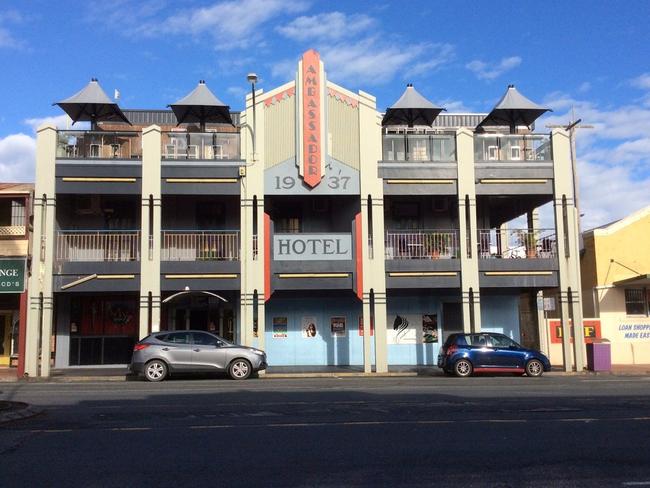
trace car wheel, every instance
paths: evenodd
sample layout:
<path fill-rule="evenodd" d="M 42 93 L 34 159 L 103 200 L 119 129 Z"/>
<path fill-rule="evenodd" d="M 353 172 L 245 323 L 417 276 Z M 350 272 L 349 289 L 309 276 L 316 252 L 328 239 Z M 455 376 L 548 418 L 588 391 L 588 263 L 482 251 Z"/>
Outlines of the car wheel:
<path fill-rule="evenodd" d="M 244 359 L 237 359 L 231 363 L 228 371 L 230 377 L 234 380 L 242 380 L 246 379 L 250 376 L 252 372 L 252 368 L 251 364 L 248 360 Z"/>
<path fill-rule="evenodd" d="M 153 360 L 146 363 L 144 370 L 144 375 L 147 380 L 152 382 L 156 382 L 163 381 L 167 377 L 168 373 L 168 368 L 165 362 L 161 360 Z"/>
<path fill-rule="evenodd" d="M 454 372 L 456 376 L 461 377 L 466 377 L 472 375 L 473 367 L 470 361 L 466 359 L 460 359 L 455 363 L 454 368 Z"/>
<path fill-rule="evenodd" d="M 544 369 L 543 365 L 540 360 L 535 359 L 531 359 L 526 365 L 525 369 L 527 376 L 532 377 L 538 377 L 543 375 Z"/>

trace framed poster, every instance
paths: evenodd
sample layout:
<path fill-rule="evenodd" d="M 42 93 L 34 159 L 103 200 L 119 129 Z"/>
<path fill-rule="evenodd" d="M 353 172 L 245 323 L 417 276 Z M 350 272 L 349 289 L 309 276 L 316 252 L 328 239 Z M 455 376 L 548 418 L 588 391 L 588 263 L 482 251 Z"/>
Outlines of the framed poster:
<path fill-rule="evenodd" d="M 273 338 L 288 338 L 287 325 L 287 317 L 273 317 L 272 324 Z"/>
<path fill-rule="evenodd" d="M 303 317 L 301 324 L 302 333 L 302 337 L 307 339 L 311 338 L 315 338 L 317 335 L 317 323 L 315 317 Z"/>
<path fill-rule="evenodd" d="M 423 314 L 422 317 L 422 343 L 438 343 L 438 331 L 437 314 Z"/>
<path fill-rule="evenodd" d="M 346 333 L 346 317 L 331 317 L 331 333 L 333 337 L 345 337 Z"/>

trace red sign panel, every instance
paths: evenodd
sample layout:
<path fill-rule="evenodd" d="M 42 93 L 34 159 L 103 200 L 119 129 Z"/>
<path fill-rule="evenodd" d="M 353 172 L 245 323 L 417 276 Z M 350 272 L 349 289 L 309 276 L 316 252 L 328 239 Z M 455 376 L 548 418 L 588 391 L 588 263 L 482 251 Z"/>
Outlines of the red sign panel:
<path fill-rule="evenodd" d="M 303 177 L 306 184 L 313 188 L 321 182 L 321 163 L 322 151 L 321 128 L 321 92 L 320 55 L 314 50 L 310 50 L 304 53 L 302 60 L 302 79 L 303 139 Z"/>
<path fill-rule="evenodd" d="M 586 343 L 591 343 L 594 339 L 601 338 L 601 327 L 600 320 L 583 320 L 584 338 Z M 549 320 L 551 343 L 562 344 L 562 326 L 560 320 Z M 573 327 L 571 324 L 571 342 L 573 342 Z"/>

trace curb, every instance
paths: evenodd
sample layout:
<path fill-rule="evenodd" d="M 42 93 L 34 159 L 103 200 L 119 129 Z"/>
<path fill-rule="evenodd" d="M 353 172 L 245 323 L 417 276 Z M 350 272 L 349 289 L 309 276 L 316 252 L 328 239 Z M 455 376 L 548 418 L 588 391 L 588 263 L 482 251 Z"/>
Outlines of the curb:
<path fill-rule="evenodd" d="M 305 378 L 327 378 L 350 377 L 378 378 L 387 377 L 415 377 L 419 375 L 417 372 L 372 373 L 341 372 L 334 372 L 330 373 L 265 373 L 264 375 L 260 375 L 260 379 L 282 379 Z"/>
<path fill-rule="evenodd" d="M 42 410 L 26 404 L 22 404 L 26 406 L 22 408 L 15 409 L 4 412 L 5 411 L 0 411 L 0 425 L 17 420 L 21 420 L 33 417 L 42 413 Z M 19 404 L 21 403 L 13 402 Z"/>

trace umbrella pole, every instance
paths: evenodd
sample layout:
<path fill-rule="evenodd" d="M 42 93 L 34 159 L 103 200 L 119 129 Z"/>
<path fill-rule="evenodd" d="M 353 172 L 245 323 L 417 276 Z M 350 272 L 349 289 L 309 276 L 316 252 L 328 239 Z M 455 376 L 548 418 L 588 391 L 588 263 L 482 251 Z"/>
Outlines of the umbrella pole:
<path fill-rule="evenodd" d="M 409 160 L 408 149 L 408 144 L 407 129 L 405 129 L 404 136 L 405 155 L 405 160 L 407 161 Z"/>

